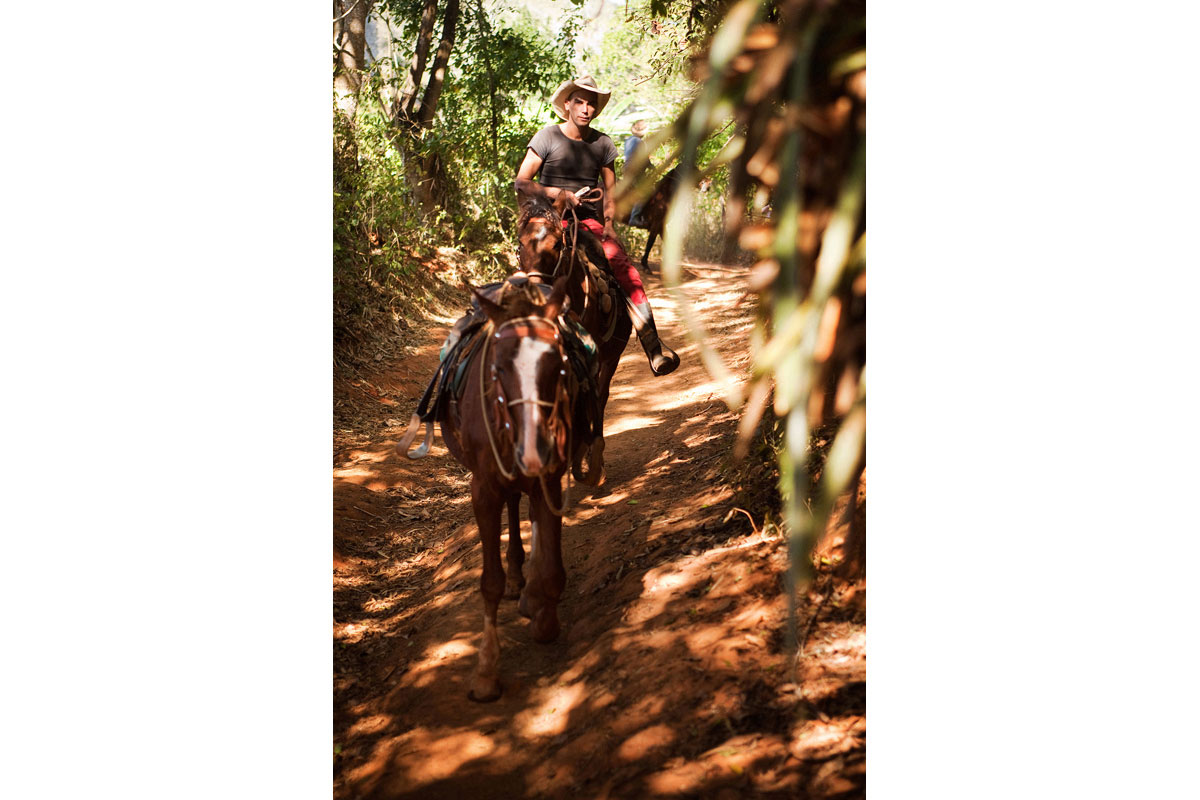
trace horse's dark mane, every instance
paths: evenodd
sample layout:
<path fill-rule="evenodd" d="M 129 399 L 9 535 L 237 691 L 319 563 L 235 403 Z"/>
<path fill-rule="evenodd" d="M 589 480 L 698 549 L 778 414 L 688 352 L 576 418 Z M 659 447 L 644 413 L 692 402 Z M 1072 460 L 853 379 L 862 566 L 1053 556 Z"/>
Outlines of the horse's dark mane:
<path fill-rule="evenodd" d="M 553 224 L 561 224 L 561 217 L 549 198 L 539 195 L 529 195 L 522 205 L 518 224 L 521 228 L 531 219 L 535 217 L 545 217 Z"/>
<path fill-rule="evenodd" d="M 535 285 L 522 278 L 510 278 L 505 283 L 497 302 L 501 309 L 506 319 L 540 314 L 545 301 L 542 291 Z"/>

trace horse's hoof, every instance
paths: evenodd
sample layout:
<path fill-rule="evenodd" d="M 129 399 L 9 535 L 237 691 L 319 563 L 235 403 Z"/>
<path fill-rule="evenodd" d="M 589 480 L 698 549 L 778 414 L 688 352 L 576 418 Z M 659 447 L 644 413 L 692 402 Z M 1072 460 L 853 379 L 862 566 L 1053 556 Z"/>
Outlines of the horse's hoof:
<path fill-rule="evenodd" d="M 582 484 L 596 489 L 603 484 L 606 476 L 603 454 L 603 445 L 593 444 L 586 459 L 587 469 L 581 475 L 577 474 L 576 479 Z"/>
<path fill-rule="evenodd" d="M 489 680 L 478 678 L 472 680 L 473 685 L 468 692 L 468 699 L 474 702 L 483 703 L 493 702 L 501 696 L 502 690 L 498 679 L 493 678 Z"/>
<path fill-rule="evenodd" d="M 598 469 L 589 470 L 587 474 L 582 478 L 578 479 L 579 483 L 594 489 L 601 487 L 604 483 L 606 479 L 606 470 L 603 465 Z"/>
<path fill-rule="evenodd" d="M 582 485 L 594 488 L 599 487 L 604 480 L 605 476 L 603 468 L 599 470 L 591 469 L 584 473 L 575 475 L 577 482 Z"/>
<path fill-rule="evenodd" d="M 522 592 L 519 599 L 518 606 L 518 612 L 523 616 L 527 618 L 532 618 L 532 614 L 529 609 L 527 596 Z"/>
<path fill-rule="evenodd" d="M 510 578 L 506 583 L 506 588 L 504 596 L 505 599 L 517 599 L 520 595 L 525 583 L 524 579 L 519 581 Z"/>

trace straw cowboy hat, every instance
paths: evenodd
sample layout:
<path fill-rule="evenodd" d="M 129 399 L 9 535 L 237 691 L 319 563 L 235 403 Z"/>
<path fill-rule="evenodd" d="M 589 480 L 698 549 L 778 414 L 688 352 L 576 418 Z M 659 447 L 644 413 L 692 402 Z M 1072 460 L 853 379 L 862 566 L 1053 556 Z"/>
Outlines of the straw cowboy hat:
<path fill-rule="evenodd" d="M 550 103 L 557 114 L 563 119 L 567 119 L 565 104 L 571 93 L 576 90 L 580 89 L 595 93 L 597 98 L 595 116 L 599 115 L 608 102 L 611 91 L 599 89 L 596 85 L 594 79 L 590 75 L 563 82 L 554 93 L 551 98 Z"/>

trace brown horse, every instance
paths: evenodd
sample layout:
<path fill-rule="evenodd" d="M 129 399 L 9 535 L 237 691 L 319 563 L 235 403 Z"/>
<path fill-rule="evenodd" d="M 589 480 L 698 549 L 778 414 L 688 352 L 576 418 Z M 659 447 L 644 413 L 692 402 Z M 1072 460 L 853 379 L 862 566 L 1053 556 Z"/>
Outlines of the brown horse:
<path fill-rule="evenodd" d="M 662 234 L 665 220 L 669 205 L 678 187 L 680 167 L 677 166 L 664 175 L 655 186 L 654 190 L 642 206 L 640 216 L 643 224 L 638 226 L 646 229 L 649 233 L 646 248 L 639 263 L 645 272 L 653 274 L 648 265 L 648 257 L 654 243 Z M 620 221 L 629 225 L 629 217 L 627 216 Z"/>
<path fill-rule="evenodd" d="M 500 697 L 497 607 L 507 585 L 500 554 L 501 508 L 508 507 L 507 586 L 511 595 L 520 594 L 519 611 L 531 619 L 532 638 L 541 643 L 555 640 L 560 631 L 556 608 L 566 583 L 560 545 L 562 518 L 567 504 L 561 481 L 576 443 L 573 431 L 581 388 L 568 361 L 563 329 L 558 320 L 567 294 L 567 280 L 559 280 L 547 299 L 542 288 L 523 280 L 509 280 L 492 297 L 475 290 L 475 297 L 487 320 L 464 349 L 465 379 L 460 392 L 452 393 L 439 416 L 443 439 L 451 454 L 471 472 L 471 498 L 483 548 L 481 591 L 484 602 L 484 626 L 477 667 L 470 683 L 469 698 L 484 703 Z M 521 541 L 518 511 L 521 494 L 528 495 L 532 535 L 531 569 L 527 584 L 522 571 L 525 555 Z M 418 428 L 415 422 L 397 447 L 406 452 Z"/>
<path fill-rule="evenodd" d="M 519 257 L 521 268 L 531 279 L 549 283 L 565 275 L 570 306 L 596 344 L 599 367 L 594 396 L 597 406 L 597 429 L 586 454 L 587 468 L 583 469 L 584 451 L 577 452 L 572 466 L 575 479 L 597 487 L 604 482 L 603 452 L 603 413 L 608 400 L 611 382 L 632 330 L 632 325 L 625 307 L 625 296 L 612 273 L 600 241 L 566 210 L 566 200 L 561 197 L 552 202 L 543 196 L 519 191 L 520 214 L 518 223 Z"/>

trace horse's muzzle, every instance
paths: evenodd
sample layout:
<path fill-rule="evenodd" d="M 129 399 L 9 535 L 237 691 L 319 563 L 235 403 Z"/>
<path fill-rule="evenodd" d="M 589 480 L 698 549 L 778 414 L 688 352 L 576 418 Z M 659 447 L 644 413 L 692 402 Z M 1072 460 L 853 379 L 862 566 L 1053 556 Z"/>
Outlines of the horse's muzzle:
<path fill-rule="evenodd" d="M 538 477 L 551 471 L 558 466 L 561 459 L 557 458 L 553 441 L 539 436 L 535 446 L 531 448 L 519 445 L 516 449 L 516 465 L 520 472 L 527 477 Z"/>

